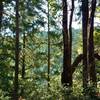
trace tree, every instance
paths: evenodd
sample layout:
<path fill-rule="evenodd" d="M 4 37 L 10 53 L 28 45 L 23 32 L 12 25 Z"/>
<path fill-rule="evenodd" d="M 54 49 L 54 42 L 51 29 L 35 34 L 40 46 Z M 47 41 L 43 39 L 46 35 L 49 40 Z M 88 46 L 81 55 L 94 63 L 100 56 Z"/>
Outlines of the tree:
<path fill-rule="evenodd" d="M 89 16 L 88 11 L 89 13 L 88 6 L 88 0 L 82 0 L 82 32 L 83 36 L 82 34 L 83 40 L 83 85 L 84 91 L 87 87 L 88 81 L 88 73 L 89 75 L 88 68 L 89 64 L 88 63 L 88 18 Z"/>
<path fill-rule="evenodd" d="M 47 5 L 48 11 L 48 16 L 47 14 L 48 20 L 48 88 L 50 86 L 49 81 L 50 83 L 50 32 L 49 19 L 49 0 L 48 1 L 48 7 Z"/>
<path fill-rule="evenodd" d="M 96 8 L 100 12 L 99 1 L 97 1 L 97 8 L 95 1 L 91 0 L 85 1 L 87 0 L 82 0 L 82 2 L 79 0 L 61 0 L 63 1 L 58 0 L 19 0 L 14 1 L 12 0 L 1 0 L 0 8 L 2 4 L 3 4 L 3 11 L 0 10 L 0 15 L 2 26 L 0 33 L 0 100 L 7 100 L 12 98 L 14 100 L 22 99 L 23 98 L 31 100 L 35 99 L 37 100 L 46 99 L 44 100 L 55 99 L 53 100 L 63 99 L 69 96 L 72 100 L 76 99 L 80 99 L 84 97 L 78 96 L 84 93 L 90 96 L 90 92 L 95 95 L 94 91 L 91 87 L 91 85 L 96 87 L 95 89 L 100 88 L 98 82 L 100 77 L 99 75 L 100 71 L 99 69 L 100 62 L 96 61 L 100 59 L 100 54 L 99 56 L 100 46 L 99 47 L 100 41 L 99 42 L 100 37 L 99 33 L 100 33 L 99 25 L 94 27 L 95 22 L 94 18 L 100 17 L 99 14 L 95 13 Z M 82 19 L 83 26 L 82 33 L 80 29 L 74 29 L 73 25 L 76 19 L 81 21 Z M 61 75 L 62 67 L 63 68 L 62 77 Z M 62 6 L 60 2 L 63 2 L 63 8 Z M 82 43 L 82 36 L 83 38 L 83 46 Z M 61 33 L 63 28 L 63 34 Z M 49 86 L 49 92 L 47 90 Z M 68 95 L 65 95 L 67 91 Z M 12 95 L 12 90 L 13 92 L 13 98 Z M 63 10 L 63 15 L 61 14 Z M 83 53 L 81 52 L 83 48 Z M 80 63 L 83 61 L 85 63 Z M 83 80 L 81 79 L 83 75 Z M 62 82 L 62 85 L 59 83 Z M 97 83 L 97 88 L 96 85 L 96 81 Z M 82 85 L 83 82 L 84 87 Z M 61 90 L 65 90 L 64 92 Z M 92 93 L 91 89 L 93 90 Z M 63 16 L 63 21 L 62 19 Z M 83 89 L 84 88 L 84 92 Z"/>
<path fill-rule="evenodd" d="M 68 8 L 67 1 L 66 0 L 62 0 L 63 6 L 63 41 L 64 45 L 63 58 L 63 69 L 62 76 L 62 80 L 61 80 L 63 85 L 66 86 L 71 86 L 72 84 L 73 83 L 69 81 L 72 79 L 70 67 L 71 67 L 70 64 L 70 53 L 69 49 L 71 48 L 69 48 L 70 44 L 69 46 L 70 39 L 69 41 L 68 27 Z"/>
<path fill-rule="evenodd" d="M 18 81 L 19 67 L 19 0 L 16 0 L 16 39 L 15 43 L 16 41 L 15 46 L 15 70 L 14 83 L 14 87 L 13 98 L 14 100 L 18 100 L 18 92 L 19 88 Z"/>
<path fill-rule="evenodd" d="M 93 36 L 94 30 L 94 20 L 95 14 L 96 4 L 96 0 L 92 0 L 91 4 L 91 8 L 90 21 L 90 25 L 89 38 L 89 60 L 90 74 L 90 81 L 92 81 L 95 86 L 96 84 L 96 77 L 95 64 L 94 50 L 94 34 Z"/>
<path fill-rule="evenodd" d="M 1 29 L 2 23 L 3 11 L 3 0 L 1 0 L 0 3 L 0 31 Z"/>

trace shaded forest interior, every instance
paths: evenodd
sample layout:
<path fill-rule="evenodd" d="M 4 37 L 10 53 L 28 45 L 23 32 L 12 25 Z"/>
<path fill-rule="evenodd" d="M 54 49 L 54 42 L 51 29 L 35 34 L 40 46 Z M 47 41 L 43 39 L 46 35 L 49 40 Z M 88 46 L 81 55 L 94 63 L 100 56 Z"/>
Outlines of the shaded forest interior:
<path fill-rule="evenodd" d="M 0 0 L 0 100 L 99 100 L 100 98 L 100 0 Z"/>

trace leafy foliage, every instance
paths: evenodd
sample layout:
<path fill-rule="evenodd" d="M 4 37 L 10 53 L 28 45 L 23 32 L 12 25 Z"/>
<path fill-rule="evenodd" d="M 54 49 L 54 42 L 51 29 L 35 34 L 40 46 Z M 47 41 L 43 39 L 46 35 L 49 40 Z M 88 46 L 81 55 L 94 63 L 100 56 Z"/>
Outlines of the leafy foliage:
<path fill-rule="evenodd" d="M 50 27 L 50 47 L 51 45 L 50 52 L 50 60 L 51 64 L 50 71 L 50 87 L 47 86 L 47 82 L 48 74 L 47 76 L 48 68 L 47 62 L 48 56 L 48 46 L 47 19 L 48 15 L 47 14 L 47 0 L 20 0 L 19 8 L 20 38 L 20 56 L 19 61 L 20 59 L 19 66 L 19 96 L 21 95 L 22 97 L 21 91 L 22 93 L 22 88 L 24 89 L 23 96 L 26 100 L 75 100 L 73 99 L 80 100 L 84 100 L 84 97 L 82 91 L 83 90 L 82 85 L 82 67 L 83 67 L 80 62 L 80 64 L 75 71 L 73 75 L 73 85 L 72 89 L 64 89 L 61 84 L 60 82 L 63 63 L 63 41 L 61 24 L 62 18 L 61 12 L 62 8 L 61 5 L 61 1 L 53 0 L 49 0 L 50 8 L 49 7 L 50 13 L 50 23 L 49 21 Z M 15 31 L 16 27 L 15 22 L 15 1 L 13 0 L 3 0 L 4 9 L 3 13 L 2 26 L 0 30 L 0 100 L 10 100 L 12 96 L 13 86 L 14 75 L 15 61 Z M 82 44 L 81 29 L 74 29 L 73 27 L 73 46 L 72 50 L 73 50 L 72 58 L 73 62 L 77 55 L 82 53 Z M 99 26 L 96 26 L 94 35 L 95 41 L 95 52 L 98 52 L 100 55 L 100 31 Z M 98 88 L 97 92 L 98 90 L 100 93 L 100 62 L 96 60 L 96 65 Z M 23 56 L 25 56 L 25 79 L 22 79 Z M 77 17 L 81 17 L 79 8 L 79 12 L 75 18 L 79 21 L 81 19 L 77 19 Z M 23 48 L 24 42 L 23 44 L 24 35 L 25 33 L 25 48 Z M 93 94 L 91 91 L 95 89 L 91 87 L 90 88 L 89 92 Z M 89 100 L 90 96 L 85 98 L 87 99 L 85 100 Z M 99 11 L 100 7 L 97 7 L 97 11 Z M 79 1 L 78 6 L 80 6 L 80 2 Z M 67 92 L 64 91 L 67 90 Z"/>

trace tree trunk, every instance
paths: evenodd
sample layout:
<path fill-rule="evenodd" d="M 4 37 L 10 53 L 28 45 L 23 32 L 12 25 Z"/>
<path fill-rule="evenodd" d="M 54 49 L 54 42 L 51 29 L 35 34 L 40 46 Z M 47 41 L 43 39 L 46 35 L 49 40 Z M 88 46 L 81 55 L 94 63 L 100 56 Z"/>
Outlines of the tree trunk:
<path fill-rule="evenodd" d="M 18 88 L 19 88 L 18 84 L 18 80 L 19 68 L 19 0 L 16 0 L 16 38 L 15 43 L 16 41 L 15 46 L 15 71 L 14 84 L 14 91 L 13 100 L 18 100 Z"/>
<path fill-rule="evenodd" d="M 23 59 L 22 72 L 22 79 L 26 78 L 25 77 L 25 39 L 26 37 L 24 32 L 23 37 Z"/>
<path fill-rule="evenodd" d="M 48 88 L 50 86 L 49 81 L 50 83 L 50 31 L 49 18 L 49 0 L 48 1 Z"/>
<path fill-rule="evenodd" d="M 2 23 L 3 11 L 3 0 L 1 0 L 0 3 L 0 30 L 1 32 Z"/>
<path fill-rule="evenodd" d="M 74 14 L 74 0 L 71 0 L 71 6 L 72 8 L 71 8 L 70 21 L 69 21 L 69 34 L 70 34 L 70 57 L 72 56 L 72 20 L 73 20 L 73 14 Z M 71 58 L 70 58 L 71 59 Z M 71 61 L 70 62 L 71 62 Z"/>
<path fill-rule="evenodd" d="M 88 61 L 88 30 L 87 32 L 88 28 L 88 0 L 82 0 L 82 27 L 83 41 L 83 83 L 84 93 L 86 88 L 87 88 L 88 80 L 88 64 L 89 66 Z"/>
<path fill-rule="evenodd" d="M 71 49 L 70 44 L 70 36 L 68 32 L 68 13 L 67 9 L 68 11 L 67 0 L 63 0 L 63 41 L 64 45 L 63 60 L 63 70 L 61 79 L 63 86 L 68 87 L 72 86 L 72 76 L 71 61 L 71 56 L 70 49 L 71 51 L 70 47 Z"/>
<path fill-rule="evenodd" d="M 69 46 L 70 51 L 69 49 L 70 55 L 70 60 L 69 58 L 70 62 L 70 69 L 71 67 L 70 71 L 71 69 L 71 74 L 73 74 L 72 69 L 73 66 L 71 65 L 72 55 L 72 23 L 74 11 L 74 0 L 71 0 L 71 10 L 69 23 L 69 34 L 70 38 L 69 36 L 70 40 L 70 48 Z M 71 76 L 72 78 L 72 75 Z"/>
<path fill-rule="evenodd" d="M 22 65 L 22 78 L 24 82 L 25 76 L 25 41 L 26 37 L 24 32 L 23 34 L 23 52 Z M 21 96 L 24 97 L 24 87 L 22 85 L 21 92 Z"/>
<path fill-rule="evenodd" d="M 96 6 L 96 0 L 92 0 L 92 7 L 91 8 L 92 12 L 91 10 L 90 21 L 90 27 L 89 40 L 89 59 L 90 73 L 90 80 L 94 83 L 92 84 L 96 85 L 96 77 L 95 64 L 94 51 L 94 41 L 93 37 L 94 27 L 94 18 Z"/>

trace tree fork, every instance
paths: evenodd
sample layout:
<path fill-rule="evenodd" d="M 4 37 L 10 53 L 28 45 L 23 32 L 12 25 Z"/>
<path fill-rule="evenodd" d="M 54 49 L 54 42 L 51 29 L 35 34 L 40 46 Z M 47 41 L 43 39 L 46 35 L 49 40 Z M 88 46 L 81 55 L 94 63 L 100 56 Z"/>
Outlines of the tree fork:
<path fill-rule="evenodd" d="M 71 61 L 71 46 L 70 48 L 71 44 L 70 38 L 71 39 L 70 35 L 68 31 L 68 9 L 67 0 L 62 0 L 63 4 L 63 41 L 64 45 L 63 58 L 63 70 L 61 78 L 62 85 L 66 87 L 71 87 L 72 85 L 72 76 Z"/>

